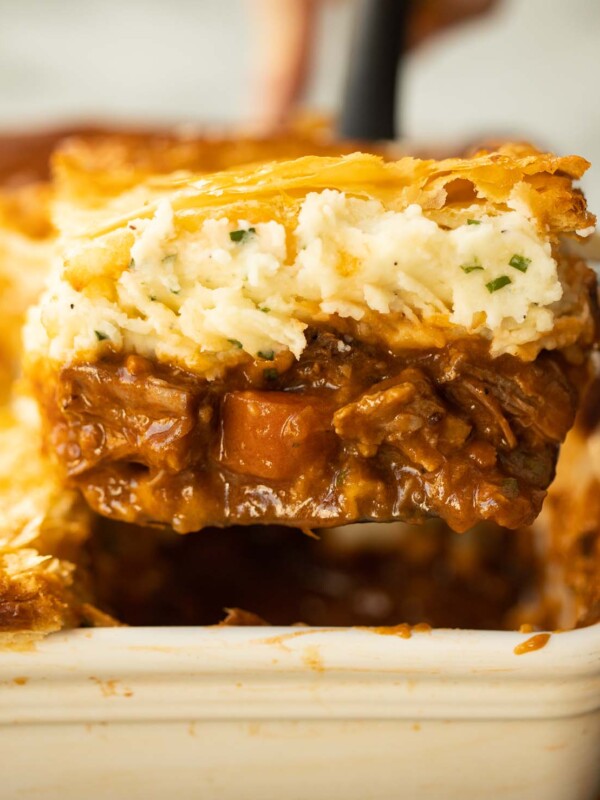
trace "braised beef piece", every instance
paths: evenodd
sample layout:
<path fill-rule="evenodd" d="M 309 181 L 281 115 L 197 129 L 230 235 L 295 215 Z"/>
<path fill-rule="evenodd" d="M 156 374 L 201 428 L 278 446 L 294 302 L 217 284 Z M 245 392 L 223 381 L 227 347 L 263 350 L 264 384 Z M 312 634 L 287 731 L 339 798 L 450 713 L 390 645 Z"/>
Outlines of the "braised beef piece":
<path fill-rule="evenodd" d="M 134 523 L 171 525 L 179 532 L 254 522 L 323 527 L 367 519 L 417 521 L 436 515 L 460 532 L 485 519 L 512 529 L 531 522 L 537 514 L 554 471 L 558 448 L 572 423 L 577 398 L 559 354 L 544 353 L 529 364 L 507 354 L 493 360 L 482 342 L 462 340 L 441 349 L 397 353 L 325 331 L 311 330 L 302 357 L 296 362 L 288 354 L 244 362 L 218 381 L 208 382 L 188 373 L 133 355 L 63 368 L 54 386 L 39 387 L 47 412 L 49 445 L 71 481 L 99 513 Z"/>

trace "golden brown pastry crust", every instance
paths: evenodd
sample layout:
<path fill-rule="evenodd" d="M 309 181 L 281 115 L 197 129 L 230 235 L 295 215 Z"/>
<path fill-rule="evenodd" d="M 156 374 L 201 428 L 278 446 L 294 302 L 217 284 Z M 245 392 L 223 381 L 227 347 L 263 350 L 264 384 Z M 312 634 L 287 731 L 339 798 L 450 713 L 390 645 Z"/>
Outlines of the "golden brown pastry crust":
<path fill-rule="evenodd" d="M 550 489 L 543 512 L 534 527 L 541 552 L 545 571 L 545 603 L 553 605 L 557 612 L 559 626 L 566 629 L 600 622 L 600 458 L 600 431 L 589 431 L 581 418 L 562 447 L 555 480 Z M 594 401 L 597 397 L 598 382 L 589 394 L 587 400 Z"/>
<path fill-rule="evenodd" d="M 312 130 L 293 130 L 276 136 L 268 137 L 245 136 L 227 137 L 214 135 L 200 136 L 196 133 L 188 136 L 171 133 L 116 133 L 92 136 L 72 136 L 62 140 L 52 156 L 52 169 L 54 180 L 60 194 L 77 202 L 83 201 L 93 204 L 120 193 L 154 176 L 182 172 L 203 174 L 219 172 L 254 163 L 297 158 L 304 156 L 338 156 L 354 152 L 358 148 L 355 142 L 335 142 L 329 135 L 320 135 Z"/>
<path fill-rule="evenodd" d="M 173 156 L 168 165 L 184 164 L 185 173 L 166 176 L 163 161 L 146 151 L 147 159 L 137 171 L 126 163 L 123 156 L 115 157 L 115 169 L 105 174 L 115 142 L 108 143 L 108 152 L 87 148 L 80 140 L 58 152 L 54 164 L 59 196 L 66 204 L 91 209 L 103 205 L 102 214 L 90 214 L 78 232 L 84 236 L 97 236 L 117 228 L 129 219 L 149 217 L 156 210 L 152 200 L 157 201 L 167 193 L 178 192 L 173 198 L 174 208 L 202 218 L 226 208 L 231 216 L 253 204 L 259 209 L 268 205 L 274 217 L 293 215 L 300 199 L 310 192 L 327 188 L 342 191 L 354 196 L 379 199 L 392 209 L 402 209 L 413 203 L 418 204 L 443 226 L 466 222 L 474 204 L 479 204 L 483 213 L 496 213 L 509 208 L 509 203 L 528 205 L 541 230 L 554 239 L 563 234 L 574 234 L 595 224 L 595 217 L 587 210 L 584 197 L 573 185 L 589 167 L 589 162 L 578 156 L 561 157 L 541 152 L 526 144 L 508 144 L 491 153 L 482 151 L 470 158 L 450 158 L 439 161 L 407 157 L 388 163 L 379 156 L 357 152 L 343 156 L 303 156 L 291 161 L 274 161 L 258 168 L 256 164 L 206 175 L 206 167 L 216 167 L 219 161 L 211 155 L 196 175 L 189 169 L 203 160 Z M 128 198 L 121 193 L 135 182 L 141 177 L 145 184 Z M 277 157 L 277 149 L 270 145 L 264 153 Z M 111 198 L 120 202 L 111 206 Z"/>
<path fill-rule="evenodd" d="M 51 465 L 41 454 L 39 432 L 35 420 L 19 420 L 4 409 L 0 415 L 0 632 L 27 630 L 47 632 L 79 624 L 82 618 L 81 605 L 83 598 L 82 576 L 75 574 L 75 565 L 81 556 L 81 549 L 91 529 L 91 516 L 75 492 L 63 490 Z"/>
<path fill-rule="evenodd" d="M 0 402 L 7 399 L 11 383 L 20 370 L 21 340 L 21 329 L 26 311 L 37 299 L 42 290 L 49 268 L 54 231 L 50 219 L 49 209 L 51 190 L 47 184 L 36 183 L 17 187 L 0 189 Z"/>

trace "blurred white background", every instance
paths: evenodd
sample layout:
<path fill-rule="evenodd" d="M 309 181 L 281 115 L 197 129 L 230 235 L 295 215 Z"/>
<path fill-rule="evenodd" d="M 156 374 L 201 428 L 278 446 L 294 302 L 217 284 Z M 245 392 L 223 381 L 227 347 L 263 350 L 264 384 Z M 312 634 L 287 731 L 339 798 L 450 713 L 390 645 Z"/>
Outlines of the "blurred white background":
<path fill-rule="evenodd" d="M 248 120 L 251 115 L 250 73 L 254 27 L 250 0 L 0 0 L 0 128 L 13 130 L 59 122 L 108 120 L 162 122 L 206 121 L 229 124 Z M 600 212 L 600 104 L 598 98 L 600 43 L 600 0 L 503 0 L 498 10 L 486 18 L 457 27 L 433 39 L 408 57 L 403 79 L 402 113 L 404 133 L 411 139 L 471 141 L 481 136 L 511 135 L 527 138 L 563 153 L 576 152 L 598 163 L 584 183 L 592 208 Z M 316 60 L 306 106 L 335 112 L 341 97 L 348 55 L 354 1 L 341 0 L 326 7 L 321 19 Z"/>

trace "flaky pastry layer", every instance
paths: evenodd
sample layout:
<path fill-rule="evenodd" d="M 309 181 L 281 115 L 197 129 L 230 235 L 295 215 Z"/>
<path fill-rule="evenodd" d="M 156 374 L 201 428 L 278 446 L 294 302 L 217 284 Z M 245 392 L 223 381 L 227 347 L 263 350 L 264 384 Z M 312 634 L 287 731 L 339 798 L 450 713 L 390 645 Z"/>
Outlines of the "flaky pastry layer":
<path fill-rule="evenodd" d="M 63 489 L 53 466 L 41 453 L 40 433 L 34 415 L 26 414 L 20 419 L 4 408 L 0 413 L 0 632 L 4 634 L 24 631 L 46 633 L 80 624 L 84 615 L 84 596 L 81 574 L 77 575 L 76 565 L 81 557 L 81 549 L 91 530 L 91 516 L 76 492 Z"/>

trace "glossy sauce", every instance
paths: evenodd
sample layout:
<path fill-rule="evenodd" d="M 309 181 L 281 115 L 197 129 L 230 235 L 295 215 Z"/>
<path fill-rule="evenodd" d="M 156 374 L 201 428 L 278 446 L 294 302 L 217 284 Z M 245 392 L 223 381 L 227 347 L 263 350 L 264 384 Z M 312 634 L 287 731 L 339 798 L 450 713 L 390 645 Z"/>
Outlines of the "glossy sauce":
<path fill-rule="evenodd" d="M 410 625 L 406 623 L 402 623 L 394 626 L 383 626 L 368 628 L 366 629 L 381 635 L 396 636 L 407 639 L 412 637 L 412 633 L 429 633 L 432 631 L 432 627 L 427 623 L 417 623 L 414 625 Z"/>
<path fill-rule="evenodd" d="M 524 641 L 515 647 L 514 650 L 515 655 L 521 655 L 541 649 L 546 646 L 552 635 L 548 633 L 541 633 L 535 635 Z"/>
<path fill-rule="evenodd" d="M 314 329 L 298 362 L 284 356 L 244 363 L 214 383 L 133 355 L 64 368 L 56 378 L 37 387 L 47 412 L 46 442 L 69 478 L 99 514 L 139 524 L 163 524 L 183 533 L 209 526 L 261 523 L 314 527 L 334 526 L 367 519 L 417 521 L 437 515 L 461 532 L 486 518 L 512 529 L 531 522 L 537 514 L 553 471 L 559 445 L 573 421 L 575 395 L 557 354 L 543 355 L 531 364 L 507 355 L 491 360 L 482 342 L 462 341 L 441 349 L 392 353 L 377 346 Z"/>

